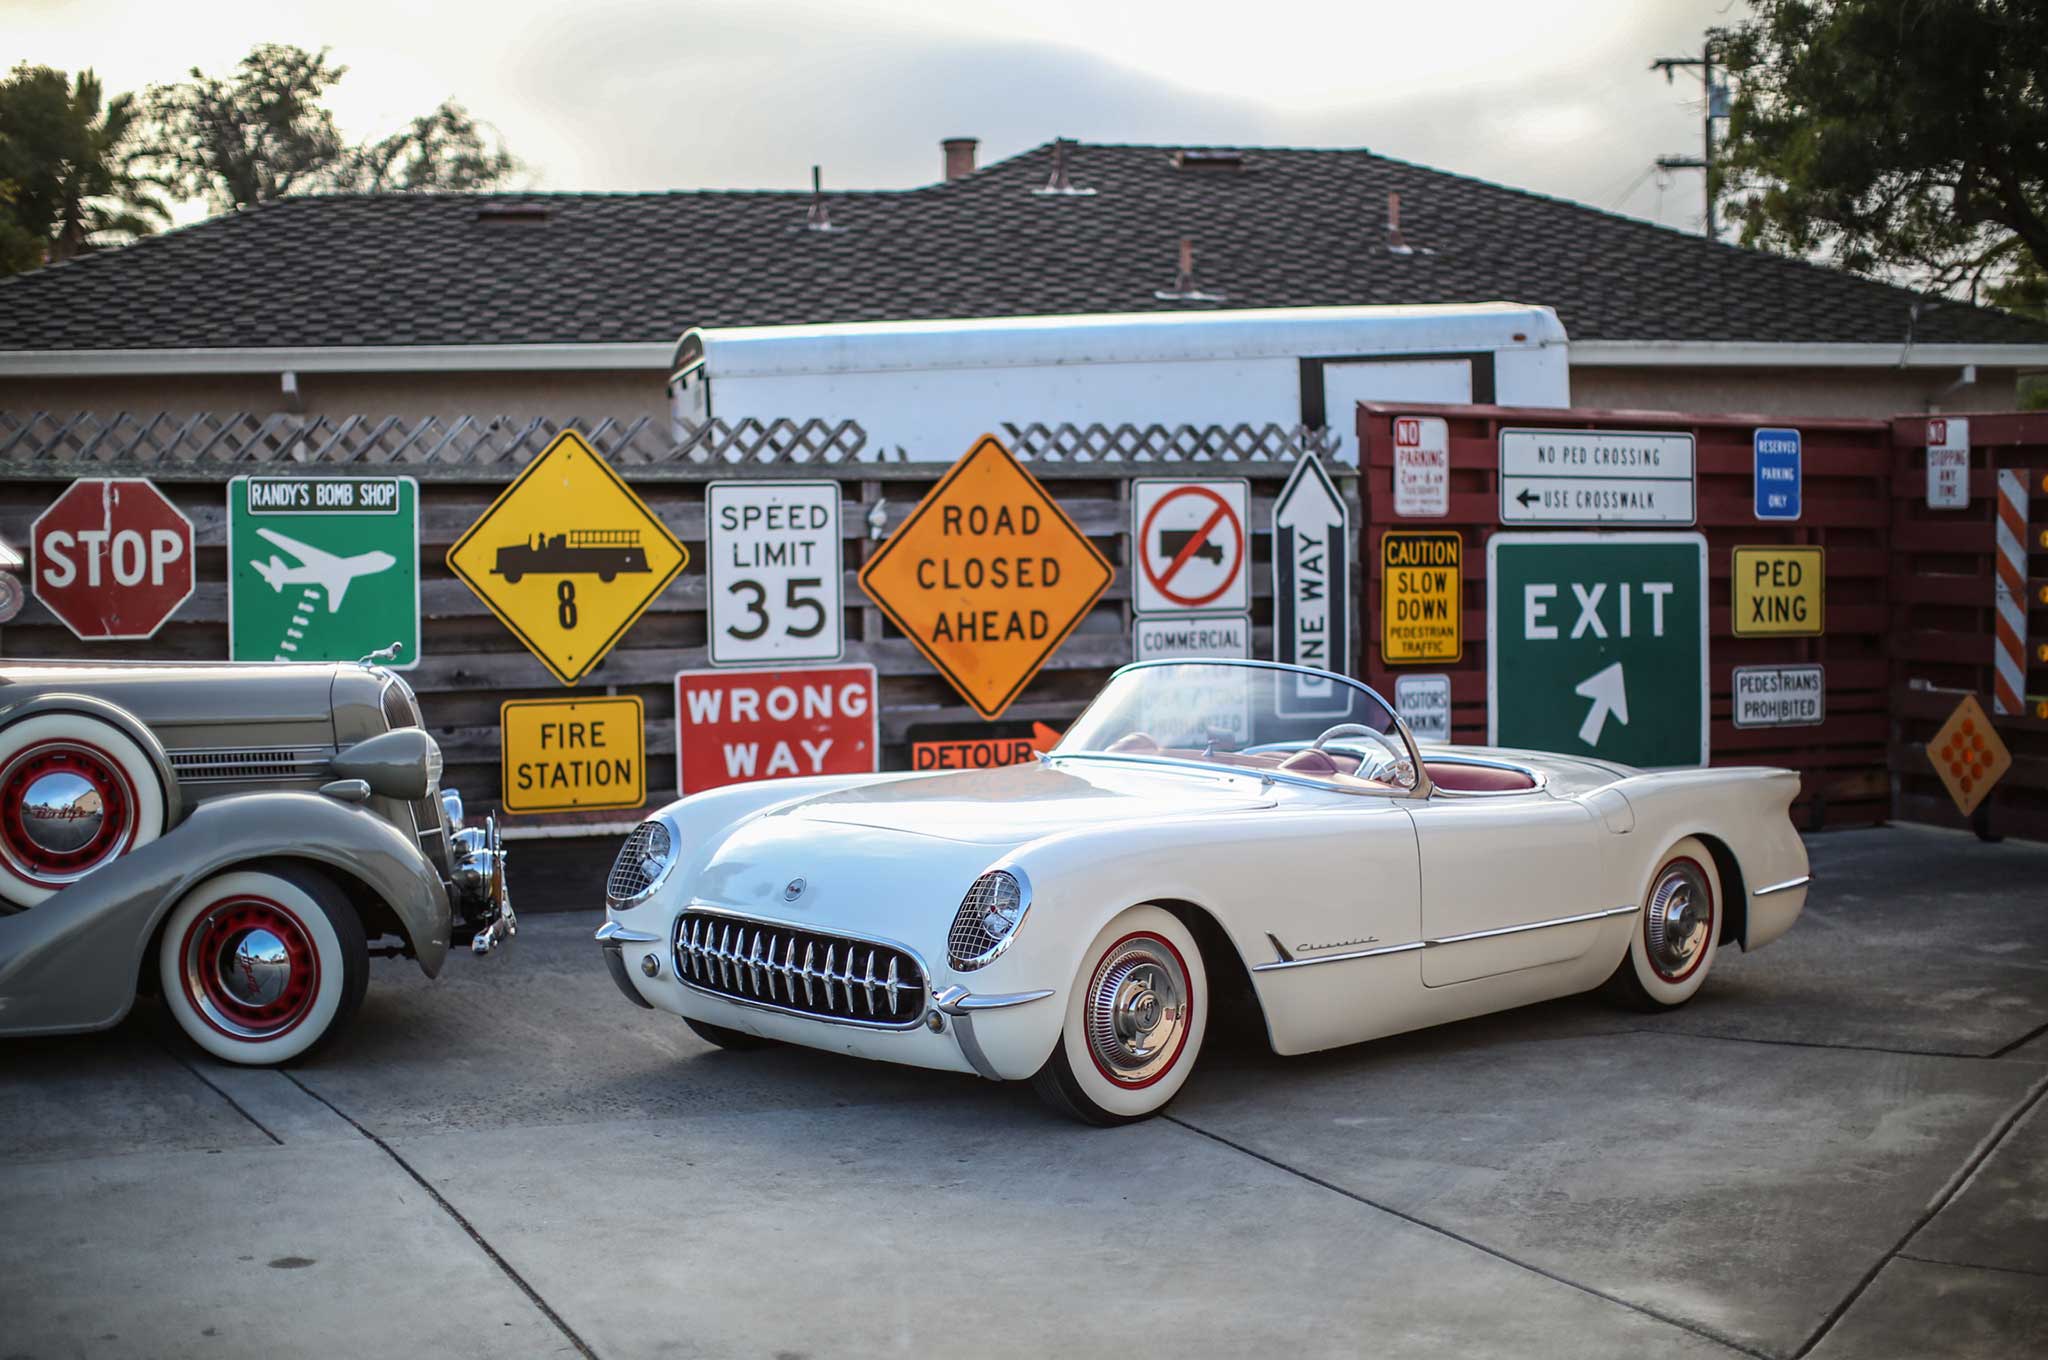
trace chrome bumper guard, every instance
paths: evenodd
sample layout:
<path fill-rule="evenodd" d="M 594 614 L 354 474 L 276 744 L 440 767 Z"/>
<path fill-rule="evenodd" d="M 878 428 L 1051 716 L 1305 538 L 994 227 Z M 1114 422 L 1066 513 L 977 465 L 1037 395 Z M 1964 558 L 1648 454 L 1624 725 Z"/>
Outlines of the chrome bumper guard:
<path fill-rule="evenodd" d="M 451 837 L 454 885 L 465 901 L 466 913 L 480 925 L 470 944 L 473 954 L 485 955 L 517 934 L 517 917 L 510 904 L 506 868 L 506 856 L 494 814 L 487 813 L 483 827 L 461 827 L 457 819 Z M 452 802 L 443 792 L 443 805 L 460 819 L 459 793 Z"/>

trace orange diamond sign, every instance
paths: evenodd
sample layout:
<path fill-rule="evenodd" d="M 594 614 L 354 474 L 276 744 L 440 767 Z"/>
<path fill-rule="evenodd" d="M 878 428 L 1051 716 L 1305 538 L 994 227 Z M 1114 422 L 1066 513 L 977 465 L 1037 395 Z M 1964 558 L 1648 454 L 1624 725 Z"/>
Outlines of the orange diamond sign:
<path fill-rule="evenodd" d="M 1965 697 L 1929 743 L 1928 756 L 1963 817 L 1971 815 L 1997 782 L 2011 768 L 2012 757 L 1973 694 Z"/>
<path fill-rule="evenodd" d="M 1112 580 L 1113 568 L 1042 487 L 994 436 L 985 435 L 958 461 L 860 571 L 860 584 L 888 617 L 985 719 L 998 718 L 1084 617 Z"/>

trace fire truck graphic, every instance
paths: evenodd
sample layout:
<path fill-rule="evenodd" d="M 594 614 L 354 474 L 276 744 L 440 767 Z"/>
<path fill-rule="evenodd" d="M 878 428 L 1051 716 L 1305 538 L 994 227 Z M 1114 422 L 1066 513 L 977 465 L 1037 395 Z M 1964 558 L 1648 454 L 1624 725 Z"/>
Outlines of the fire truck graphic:
<path fill-rule="evenodd" d="M 516 584 L 525 574 L 546 575 L 594 574 L 605 584 L 622 574 L 650 572 L 638 529 L 589 529 L 556 534 L 535 533 L 524 542 L 498 547 L 493 574 L 501 575 L 508 584 Z"/>

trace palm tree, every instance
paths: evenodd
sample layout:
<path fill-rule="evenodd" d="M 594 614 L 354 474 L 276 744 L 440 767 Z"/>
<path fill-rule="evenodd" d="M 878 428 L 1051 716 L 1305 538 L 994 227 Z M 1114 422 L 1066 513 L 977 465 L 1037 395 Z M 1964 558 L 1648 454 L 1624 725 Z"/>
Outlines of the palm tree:
<path fill-rule="evenodd" d="M 75 82 L 54 69 L 23 65 L 0 85 L 0 180 L 8 189 L 0 198 L 0 213 L 12 219 L 15 230 L 40 241 L 42 256 L 52 263 L 148 234 L 169 221 L 169 210 L 158 191 L 160 180 L 141 169 L 142 113 L 132 93 L 105 99 L 101 82 L 91 71 L 80 72 Z"/>

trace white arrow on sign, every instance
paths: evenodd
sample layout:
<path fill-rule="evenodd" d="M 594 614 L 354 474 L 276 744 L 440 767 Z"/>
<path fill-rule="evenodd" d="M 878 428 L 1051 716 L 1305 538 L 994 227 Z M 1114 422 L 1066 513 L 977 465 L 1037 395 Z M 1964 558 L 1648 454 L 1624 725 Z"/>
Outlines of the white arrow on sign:
<path fill-rule="evenodd" d="M 1623 665 L 1618 661 L 1602 669 L 1575 687 L 1574 693 L 1592 701 L 1590 709 L 1578 732 L 1580 740 L 1590 746 L 1596 746 L 1610 712 L 1623 726 L 1630 722 L 1626 695 Z"/>
<path fill-rule="evenodd" d="M 1302 455 L 1274 504 L 1272 569 L 1274 604 L 1273 655 L 1275 660 L 1342 673 L 1350 671 L 1350 606 L 1348 595 L 1350 516 L 1345 500 L 1313 454 Z M 1331 713 L 1330 702 L 1342 703 L 1326 680 L 1296 676 L 1281 699 L 1279 711 L 1292 717 Z"/>

